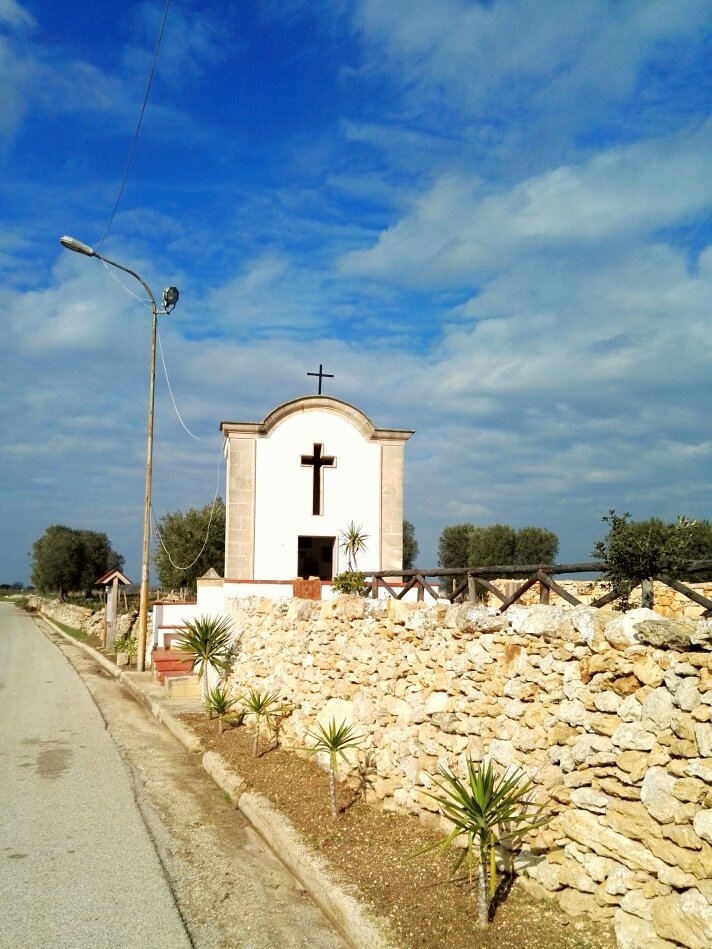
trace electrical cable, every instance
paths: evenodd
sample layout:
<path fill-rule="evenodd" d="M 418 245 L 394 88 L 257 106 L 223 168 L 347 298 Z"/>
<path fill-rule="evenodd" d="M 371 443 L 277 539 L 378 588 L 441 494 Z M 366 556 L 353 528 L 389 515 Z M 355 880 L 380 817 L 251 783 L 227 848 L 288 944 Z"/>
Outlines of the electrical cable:
<path fill-rule="evenodd" d="M 108 273 L 123 290 L 139 302 L 150 308 L 151 304 L 147 298 L 139 296 L 126 285 L 121 279 L 117 277 L 113 270 L 100 255 L 98 258 Z"/>
<path fill-rule="evenodd" d="M 170 4 L 170 0 L 165 0 L 162 20 L 157 43 L 148 79 L 147 86 L 130 150 L 117 198 L 104 234 L 98 245 L 98 249 L 100 250 L 109 232 L 122 197 L 136 147 L 138 138 L 150 92 L 166 23 Z"/>
<path fill-rule="evenodd" d="M 218 462 L 218 471 L 215 492 L 211 508 L 210 516 L 206 530 L 205 538 L 199 552 L 191 563 L 185 566 L 182 566 L 175 563 L 162 537 L 153 506 L 151 506 L 151 513 L 155 532 L 162 547 L 166 554 L 171 565 L 178 570 L 185 571 L 193 567 L 197 562 L 205 549 L 208 541 L 210 528 L 217 503 L 219 489 L 221 464 L 223 451 L 221 446 Z"/>
<path fill-rule="evenodd" d="M 165 378 L 172 403 L 177 417 L 185 431 L 194 439 L 203 442 L 210 440 L 195 435 L 186 425 L 182 418 L 175 401 L 170 383 L 161 342 L 160 335 L 157 328 L 157 337 L 159 350 Z"/>

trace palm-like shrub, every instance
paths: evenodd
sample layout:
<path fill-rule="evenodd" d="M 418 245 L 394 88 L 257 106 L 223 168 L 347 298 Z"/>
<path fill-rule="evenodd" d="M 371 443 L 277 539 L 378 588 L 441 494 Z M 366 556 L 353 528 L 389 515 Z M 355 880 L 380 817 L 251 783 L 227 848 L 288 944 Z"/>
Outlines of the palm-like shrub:
<path fill-rule="evenodd" d="M 333 590 L 338 593 L 349 594 L 364 595 L 366 588 L 365 577 L 364 573 L 356 571 L 343 571 L 333 577 L 331 582 Z"/>
<path fill-rule="evenodd" d="M 233 695 L 230 688 L 225 684 L 218 684 L 208 689 L 204 702 L 204 706 L 211 717 L 216 716 L 218 719 L 218 730 L 222 735 L 224 718 L 230 713 L 238 700 Z"/>
<path fill-rule="evenodd" d="M 365 736 L 356 734 L 354 724 L 348 724 L 343 720 L 337 725 L 333 718 L 326 727 L 319 723 L 307 731 L 306 736 L 312 743 L 306 747 L 307 754 L 311 757 L 320 752 L 329 755 L 329 797 L 332 816 L 335 820 L 339 814 L 336 803 L 335 784 L 339 756 L 348 763 L 347 750 L 358 747 L 363 741 Z"/>
<path fill-rule="evenodd" d="M 353 573 L 356 569 L 356 565 L 357 555 L 366 549 L 366 543 L 369 535 L 365 534 L 361 526 L 356 526 L 353 520 L 345 530 L 341 531 L 341 539 L 340 546 L 347 555 L 348 571 Z"/>
<path fill-rule="evenodd" d="M 533 782 L 518 768 L 499 776 L 489 761 L 475 762 L 467 760 L 467 780 L 463 782 L 443 766 L 439 767 L 440 780 L 434 779 L 440 791 L 429 795 L 439 804 L 442 814 L 454 825 L 450 833 L 425 850 L 439 849 L 444 850 L 463 835 L 467 844 L 456 862 L 453 874 L 467 858 L 470 883 L 476 866 L 478 881 L 478 927 L 487 928 L 490 903 L 496 889 L 495 843 L 512 843 L 549 821 L 549 817 L 544 815 L 543 807 L 532 800 Z M 486 881 L 489 874 L 489 889 Z"/>
<path fill-rule="evenodd" d="M 197 669 L 199 680 L 202 684 L 203 701 L 209 692 L 208 671 L 211 668 L 226 674 L 231 667 L 233 656 L 233 646 L 230 619 L 225 617 L 215 617 L 204 615 L 184 624 L 184 630 L 174 644 L 175 648 L 188 653 L 192 659 L 193 669 Z"/>
<path fill-rule="evenodd" d="M 270 691 L 250 690 L 247 696 L 240 700 L 246 714 L 255 718 L 255 729 L 253 739 L 253 756 L 258 757 L 260 732 L 261 724 L 263 720 L 268 724 L 281 718 L 293 710 L 293 706 L 281 703 L 278 690 Z"/>

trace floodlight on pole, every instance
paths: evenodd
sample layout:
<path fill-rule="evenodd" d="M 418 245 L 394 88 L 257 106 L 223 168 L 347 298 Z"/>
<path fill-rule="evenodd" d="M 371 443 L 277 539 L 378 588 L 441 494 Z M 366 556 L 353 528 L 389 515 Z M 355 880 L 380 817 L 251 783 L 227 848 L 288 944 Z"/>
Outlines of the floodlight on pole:
<path fill-rule="evenodd" d="M 139 614 L 139 628 L 137 640 L 137 671 L 144 672 L 147 635 L 147 626 L 149 591 L 150 523 L 152 476 L 153 437 L 157 316 L 170 313 L 178 301 L 179 293 L 176 287 L 166 288 L 163 292 L 163 308 L 159 311 L 154 297 L 149 286 L 135 271 L 100 254 L 84 243 L 72 237 L 64 236 L 60 238 L 61 245 L 67 249 L 90 257 L 94 257 L 130 275 L 140 282 L 147 294 L 152 309 L 152 327 L 148 419 L 146 472 L 145 479 L 144 519 Z"/>

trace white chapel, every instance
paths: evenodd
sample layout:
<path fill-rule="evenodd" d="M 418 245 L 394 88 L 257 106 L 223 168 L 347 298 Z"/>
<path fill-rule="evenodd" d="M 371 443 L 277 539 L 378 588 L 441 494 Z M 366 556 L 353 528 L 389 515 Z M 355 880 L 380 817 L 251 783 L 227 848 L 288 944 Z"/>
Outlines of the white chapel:
<path fill-rule="evenodd" d="M 367 536 L 366 548 L 358 557 L 357 568 L 366 572 L 402 569 L 403 473 L 404 445 L 413 433 L 409 430 L 378 429 L 358 408 L 336 398 L 318 395 L 299 398 L 276 407 L 262 422 L 222 422 L 220 428 L 225 438 L 226 488 L 225 581 L 283 582 L 313 576 L 327 581 L 347 567 L 340 536 L 352 522 Z"/>

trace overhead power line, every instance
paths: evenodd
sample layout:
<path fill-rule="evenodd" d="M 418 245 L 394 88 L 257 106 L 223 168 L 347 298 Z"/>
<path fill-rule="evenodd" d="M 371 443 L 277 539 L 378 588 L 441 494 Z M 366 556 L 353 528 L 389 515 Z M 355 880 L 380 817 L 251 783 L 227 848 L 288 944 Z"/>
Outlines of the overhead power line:
<path fill-rule="evenodd" d="M 124 172 L 117 198 L 103 236 L 99 242 L 98 249 L 100 250 L 104 241 L 108 235 L 121 200 L 131 166 L 150 92 L 166 23 L 170 4 L 170 0 L 165 0 L 163 15 L 153 59 L 147 83 L 146 90 Z"/>

